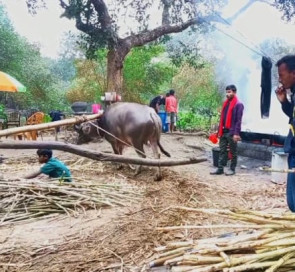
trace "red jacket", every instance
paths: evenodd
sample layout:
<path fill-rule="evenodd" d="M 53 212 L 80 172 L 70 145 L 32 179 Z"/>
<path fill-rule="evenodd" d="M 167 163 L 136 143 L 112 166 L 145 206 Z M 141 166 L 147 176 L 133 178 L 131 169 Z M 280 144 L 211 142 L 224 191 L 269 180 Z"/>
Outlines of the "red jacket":
<path fill-rule="evenodd" d="M 176 100 L 175 96 L 171 95 L 167 97 L 166 96 L 165 107 L 166 112 L 170 113 L 172 112 L 177 113 L 178 111 L 177 98 Z"/>

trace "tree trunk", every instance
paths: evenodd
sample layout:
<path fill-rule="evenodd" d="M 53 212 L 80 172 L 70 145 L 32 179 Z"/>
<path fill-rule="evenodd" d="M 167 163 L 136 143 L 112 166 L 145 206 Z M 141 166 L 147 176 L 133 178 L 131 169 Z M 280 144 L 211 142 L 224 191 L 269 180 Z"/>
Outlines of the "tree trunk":
<path fill-rule="evenodd" d="M 129 51 L 129 49 L 127 50 L 122 46 L 120 46 L 114 49 L 110 50 L 109 51 L 107 57 L 107 91 L 110 92 L 114 91 L 115 92 L 122 95 L 123 77 L 123 63 L 125 58 Z"/>

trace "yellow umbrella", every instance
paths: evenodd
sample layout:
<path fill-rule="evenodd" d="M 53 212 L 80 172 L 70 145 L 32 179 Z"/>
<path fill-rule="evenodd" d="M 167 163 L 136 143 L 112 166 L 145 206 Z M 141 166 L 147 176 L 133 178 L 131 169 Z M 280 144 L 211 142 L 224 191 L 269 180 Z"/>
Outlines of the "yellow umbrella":
<path fill-rule="evenodd" d="M 14 78 L 6 73 L 2 72 L 0 72 L 0 91 L 9 92 L 26 92 L 26 87 Z"/>

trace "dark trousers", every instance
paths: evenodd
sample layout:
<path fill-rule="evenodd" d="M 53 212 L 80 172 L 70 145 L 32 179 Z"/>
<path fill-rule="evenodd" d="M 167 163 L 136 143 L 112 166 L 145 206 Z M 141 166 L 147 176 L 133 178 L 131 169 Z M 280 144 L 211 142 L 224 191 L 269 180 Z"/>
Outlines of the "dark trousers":
<path fill-rule="evenodd" d="M 295 212 L 295 173 L 288 173 L 287 180 L 287 186 L 286 190 L 287 202 L 289 209 L 293 212 Z M 288 165 L 289 169 L 295 168 L 295 154 L 289 154 L 288 159 Z"/>
<path fill-rule="evenodd" d="M 235 171 L 235 169 L 237 165 L 237 142 L 234 142 L 233 137 L 229 132 L 224 132 L 220 139 L 219 145 L 220 149 L 218 167 L 219 169 L 223 169 L 227 164 L 228 158 L 228 152 L 227 147 L 229 147 L 229 151 L 231 152 L 232 156 L 230 167 L 231 170 Z"/>

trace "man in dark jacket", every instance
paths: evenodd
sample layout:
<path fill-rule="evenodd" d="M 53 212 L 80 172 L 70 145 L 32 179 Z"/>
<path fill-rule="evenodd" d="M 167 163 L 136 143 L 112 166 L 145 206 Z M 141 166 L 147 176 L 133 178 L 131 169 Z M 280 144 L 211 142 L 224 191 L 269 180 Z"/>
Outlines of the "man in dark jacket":
<path fill-rule="evenodd" d="M 229 153 L 231 157 L 230 169 L 224 174 L 229 175 L 234 175 L 237 164 L 237 142 L 241 139 L 240 136 L 241 126 L 244 107 L 242 103 L 238 101 L 238 99 L 236 95 L 237 89 L 235 85 L 230 85 L 226 87 L 226 100 L 223 104 L 220 120 L 218 134 L 220 138 L 219 144 L 220 148 L 218 168 L 214 171 L 209 174 L 215 175 L 219 175 L 224 173 L 224 167 L 226 166 L 228 159 L 228 153 L 227 149 L 229 146 Z"/>
<path fill-rule="evenodd" d="M 295 55 L 287 55 L 280 59 L 276 64 L 277 68 L 278 66 L 279 81 L 282 86 L 278 87 L 276 91 L 276 95 L 282 106 L 283 111 L 289 118 L 290 130 L 288 135 L 285 141 L 284 148 L 286 153 L 289 153 L 288 160 L 288 169 L 295 169 L 295 134 L 294 130 L 295 126 L 294 110 L 295 96 Z M 295 212 L 295 173 L 288 173 L 287 180 L 286 194 L 287 196 L 287 202 L 289 209 L 293 212 Z M 290 89 L 291 93 L 291 102 L 287 98 L 287 89 Z"/>
<path fill-rule="evenodd" d="M 165 97 L 163 95 L 159 95 L 152 99 L 149 106 L 155 109 L 156 112 L 158 113 L 160 109 L 160 105 L 165 105 Z"/>

